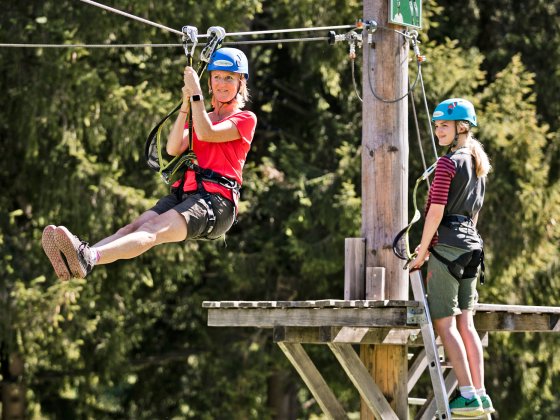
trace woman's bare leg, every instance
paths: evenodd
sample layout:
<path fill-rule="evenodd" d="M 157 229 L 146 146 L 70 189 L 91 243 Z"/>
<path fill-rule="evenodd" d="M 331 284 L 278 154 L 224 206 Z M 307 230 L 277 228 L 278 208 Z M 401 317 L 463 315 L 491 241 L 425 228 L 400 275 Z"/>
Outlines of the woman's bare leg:
<path fill-rule="evenodd" d="M 101 240 L 91 247 L 98 248 L 111 242 L 135 231 L 141 226 L 149 220 L 159 215 L 150 209 L 142 214 L 129 224 L 121 228 L 114 234 Z"/>
<path fill-rule="evenodd" d="M 130 259 L 142 254 L 156 245 L 164 243 L 183 241 L 187 236 L 187 225 L 183 216 L 174 210 L 170 210 L 165 213 L 151 218 L 146 217 L 146 221 L 136 229 L 100 246 L 94 246 L 95 250 L 99 252 L 100 257 L 96 264 L 108 264 L 121 259 Z"/>
<path fill-rule="evenodd" d="M 457 377 L 459 386 L 473 386 L 466 349 L 461 336 L 456 326 L 456 321 L 454 316 L 452 316 L 434 320 L 434 326 L 443 343 L 446 354 L 448 356 Z"/>
<path fill-rule="evenodd" d="M 484 388 L 484 371 L 483 350 L 480 338 L 474 326 L 473 314 L 472 311 L 467 310 L 463 310 L 462 314 L 457 316 L 457 327 L 465 347 L 466 352 L 471 375 L 473 383 L 476 389 Z"/>

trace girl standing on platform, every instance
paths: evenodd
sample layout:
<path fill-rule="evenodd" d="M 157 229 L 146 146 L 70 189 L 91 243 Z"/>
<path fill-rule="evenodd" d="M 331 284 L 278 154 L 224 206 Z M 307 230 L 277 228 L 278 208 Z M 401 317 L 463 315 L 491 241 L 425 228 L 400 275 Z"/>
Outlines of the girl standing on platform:
<path fill-rule="evenodd" d="M 440 337 L 458 379 L 459 393 L 449 402 L 452 414 L 469 417 L 475 417 L 495 412 L 492 403 L 484 388 L 484 366 L 482 345 L 473 320 L 473 309 L 478 296 L 476 291 L 477 275 L 480 267 L 484 269 L 483 243 L 475 227 L 484 199 L 486 177 L 491 167 L 488 158 L 481 145 L 472 135 L 471 126 L 478 126 L 475 111 L 471 102 L 461 98 L 453 98 L 441 102 L 435 109 L 432 120 L 435 124 L 435 131 L 440 146 L 448 147 L 447 154 L 439 159 L 436 166 L 434 179 L 430 187 L 421 242 L 417 249 L 418 255 L 410 264 L 411 269 L 419 269 L 429 257 L 427 281 L 428 304 L 436 332 Z"/>

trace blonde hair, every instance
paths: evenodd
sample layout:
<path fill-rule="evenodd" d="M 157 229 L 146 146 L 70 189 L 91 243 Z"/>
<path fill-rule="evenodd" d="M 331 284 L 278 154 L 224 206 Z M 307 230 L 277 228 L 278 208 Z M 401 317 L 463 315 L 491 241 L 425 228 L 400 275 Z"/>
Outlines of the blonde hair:
<path fill-rule="evenodd" d="M 236 96 L 232 101 L 236 101 L 238 107 L 241 109 L 245 106 L 248 101 L 250 97 L 249 90 L 247 86 L 247 80 L 243 74 L 237 73 L 240 78 L 240 84 L 238 92 Z M 214 108 L 217 108 L 217 103 L 216 103 L 212 92 L 211 81 L 211 76 L 208 79 L 208 86 L 209 92 L 211 96 L 211 103 Z"/>
<path fill-rule="evenodd" d="M 457 121 L 457 129 L 461 128 L 465 128 L 467 133 L 467 139 L 466 146 L 469 147 L 471 154 L 474 158 L 477 177 L 486 177 L 491 169 L 491 165 L 488 156 L 484 150 L 483 146 L 473 135 L 470 129 L 472 127 L 468 121 Z"/>

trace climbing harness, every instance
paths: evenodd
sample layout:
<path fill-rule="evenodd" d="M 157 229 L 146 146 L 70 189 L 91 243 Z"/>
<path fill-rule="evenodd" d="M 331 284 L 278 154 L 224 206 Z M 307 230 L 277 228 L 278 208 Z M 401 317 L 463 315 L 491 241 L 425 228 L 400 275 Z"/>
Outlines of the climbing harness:
<path fill-rule="evenodd" d="M 235 210 L 235 216 L 237 216 L 237 204 L 239 197 L 241 187 L 238 182 L 233 179 L 224 176 L 208 168 L 203 168 L 199 166 L 191 160 L 185 161 L 188 169 L 194 172 L 197 185 L 197 193 L 199 193 L 202 199 L 207 212 L 208 222 L 205 231 L 201 234 L 201 238 L 209 239 L 208 236 L 213 231 L 216 221 L 216 216 L 214 211 L 210 193 L 204 188 L 203 181 L 213 182 L 226 188 L 232 191 Z M 182 182 L 175 192 L 178 196 L 183 195 Z"/>
<path fill-rule="evenodd" d="M 416 252 L 411 253 L 409 241 L 409 233 L 412 226 L 420 220 L 421 214 L 417 205 L 417 191 L 420 184 L 427 179 L 435 170 L 437 163 L 437 161 L 424 171 L 424 172 L 416 181 L 413 191 L 413 199 L 414 213 L 413 217 L 407 226 L 400 231 L 394 238 L 392 246 L 394 254 L 399 258 L 406 261 L 403 269 L 406 270 L 411 261 L 417 256 Z"/>
<path fill-rule="evenodd" d="M 455 260 L 449 260 L 439 253 L 434 247 L 430 247 L 429 252 L 439 261 L 446 265 L 451 275 L 457 280 L 473 278 L 477 276 L 478 272 L 478 268 L 480 265 L 480 285 L 484 284 L 485 280 L 485 274 L 484 251 L 483 247 L 475 250 L 467 251 Z M 457 229 L 463 224 L 473 224 L 472 220 L 469 216 L 451 214 L 443 217 L 441 224 L 453 230 Z"/>

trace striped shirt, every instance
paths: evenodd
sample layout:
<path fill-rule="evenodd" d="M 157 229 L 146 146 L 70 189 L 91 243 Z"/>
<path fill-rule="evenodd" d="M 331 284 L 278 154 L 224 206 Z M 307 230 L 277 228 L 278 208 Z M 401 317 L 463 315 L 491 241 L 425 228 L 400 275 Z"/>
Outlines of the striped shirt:
<path fill-rule="evenodd" d="M 448 200 L 449 191 L 451 182 L 456 173 L 456 167 L 454 162 L 447 156 L 439 158 L 436 166 L 434 178 L 428 194 L 428 199 L 425 210 L 425 214 L 426 216 L 432 203 L 435 204 L 446 205 Z M 435 246 L 437 243 L 437 232 L 431 242 L 430 246 Z"/>

